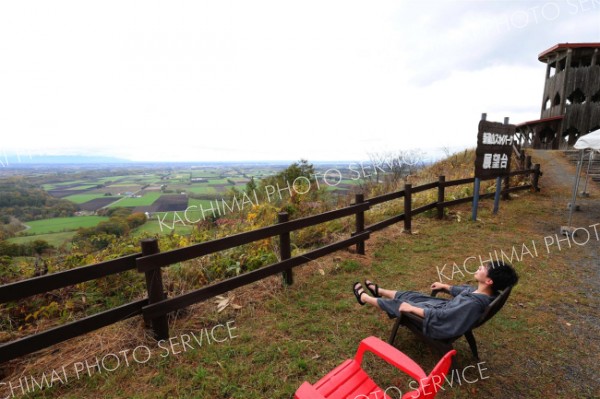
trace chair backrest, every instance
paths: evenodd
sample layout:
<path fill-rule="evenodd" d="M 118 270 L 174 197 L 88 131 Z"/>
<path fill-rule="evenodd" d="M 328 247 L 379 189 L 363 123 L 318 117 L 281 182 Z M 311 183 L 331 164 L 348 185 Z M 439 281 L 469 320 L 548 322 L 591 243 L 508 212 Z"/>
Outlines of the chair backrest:
<path fill-rule="evenodd" d="M 407 393 L 402 396 L 402 399 L 430 399 L 434 398 L 443 385 L 446 376 L 452 364 L 452 357 L 457 353 L 456 350 L 451 350 L 443 356 L 428 376 L 420 381 L 417 381 L 419 385 L 418 389 Z"/>
<path fill-rule="evenodd" d="M 498 295 L 488 306 L 484 312 L 479 319 L 472 328 L 476 328 L 483 324 L 490 319 L 503 307 L 507 300 L 512 290 L 513 286 L 509 286 L 498 294 Z"/>

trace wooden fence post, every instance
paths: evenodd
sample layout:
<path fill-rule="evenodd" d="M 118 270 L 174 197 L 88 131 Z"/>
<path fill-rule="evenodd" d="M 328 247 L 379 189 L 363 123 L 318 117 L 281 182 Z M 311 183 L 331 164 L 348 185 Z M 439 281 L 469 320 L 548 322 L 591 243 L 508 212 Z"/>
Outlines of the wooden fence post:
<path fill-rule="evenodd" d="M 503 184 L 505 188 L 505 190 L 502 194 L 502 200 L 508 200 L 510 197 L 508 190 L 510 187 L 510 176 L 508 175 L 506 176 L 505 176 L 503 180 L 504 180 Z"/>
<path fill-rule="evenodd" d="M 365 222 L 364 211 L 356 212 L 356 219 L 355 224 L 356 230 L 355 234 L 359 234 L 364 231 L 365 226 Z M 361 255 L 365 255 L 365 241 L 361 241 L 356 244 L 356 252 Z M 360 193 L 355 195 L 355 204 L 359 204 L 364 203 L 364 193 Z"/>
<path fill-rule="evenodd" d="M 540 168 L 540 164 L 535 164 L 534 167 L 534 172 L 533 183 L 532 183 L 535 190 L 536 191 L 540 191 L 539 184 L 539 178 L 541 174 Z"/>
<path fill-rule="evenodd" d="M 281 261 L 291 258 L 291 247 L 290 232 L 286 232 L 279 235 L 280 243 L 280 255 Z M 289 286 L 293 284 L 293 272 L 291 268 L 283 271 L 282 273 L 284 284 Z M 289 221 L 289 216 L 287 212 L 279 212 L 278 215 L 278 223 L 283 223 Z"/>
<path fill-rule="evenodd" d="M 164 300 L 166 297 L 163 286 L 161 268 L 156 268 L 145 272 L 146 285 L 148 294 L 148 303 L 151 304 Z M 151 323 L 154 338 L 158 340 L 165 340 L 169 338 L 169 330 L 166 314 L 150 320 L 145 320 L 146 323 Z M 146 239 L 141 241 L 142 252 L 142 256 L 147 256 L 159 253 L 160 252 L 157 239 Z"/>
<path fill-rule="evenodd" d="M 526 162 L 525 169 L 528 170 L 532 168 L 532 164 L 531 157 L 529 154 L 526 158 Z"/>
<path fill-rule="evenodd" d="M 520 154 L 519 161 L 519 165 L 521 169 L 526 169 L 525 167 L 526 157 L 524 152 L 521 152 Z"/>
<path fill-rule="evenodd" d="M 404 189 L 405 192 L 404 197 L 404 228 L 405 232 L 411 233 L 411 222 L 412 200 L 412 184 L 405 184 Z"/>
<path fill-rule="evenodd" d="M 444 208 L 443 203 L 445 200 L 445 176 L 443 175 L 439 176 L 438 183 L 438 191 L 437 218 L 439 219 L 443 219 L 444 213 Z"/>

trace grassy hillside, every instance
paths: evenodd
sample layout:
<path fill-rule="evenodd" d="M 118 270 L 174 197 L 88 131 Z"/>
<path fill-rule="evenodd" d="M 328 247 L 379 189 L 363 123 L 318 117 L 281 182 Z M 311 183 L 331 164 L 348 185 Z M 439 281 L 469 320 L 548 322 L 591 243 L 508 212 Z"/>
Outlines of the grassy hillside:
<path fill-rule="evenodd" d="M 219 313 L 213 300 L 193 306 L 170 319 L 171 344 L 157 343 L 145 335 L 142 319 L 135 318 L 56 346 L 11 364 L 6 381 L 17 382 L 20 376 L 39 376 L 65 367 L 69 379 L 63 383 L 56 380 L 53 388 L 28 394 L 32 398 L 290 398 L 304 380 L 314 382 L 355 352 L 359 341 L 370 334 L 386 339 L 393 322 L 375 309 L 358 306 L 351 290 L 352 282 L 370 278 L 384 286 L 428 292 L 431 282 L 440 280 L 452 284 L 469 283 L 470 275 L 465 271 L 453 275 L 445 265 L 461 265 L 470 257 L 486 259 L 492 254 L 517 248 L 519 256 L 512 260 L 522 279 L 504 309 L 484 326 L 475 331 L 486 379 L 478 378 L 471 368 L 462 375 L 475 382 L 446 387 L 438 398 L 503 397 L 509 398 L 594 397 L 600 386 L 594 373 L 596 360 L 588 354 L 600 352 L 592 324 L 598 320 L 598 297 L 594 295 L 592 260 L 597 258 L 592 246 L 545 247 L 545 237 L 554 234 L 564 220 L 564 204 L 569 195 L 568 187 L 553 186 L 549 177 L 544 175 L 542 193 L 521 192 L 511 200 L 502 202 L 499 214 L 491 214 L 491 201 L 481 202 L 478 222 L 469 221 L 470 206 L 454 207 L 442 221 L 421 215 L 413 220 L 413 234 L 404 234 L 398 225 L 374 234 L 367 244 L 367 256 L 359 256 L 350 251 L 342 251 L 295 269 L 295 285 L 283 288 L 279 275 L 229 293 L 233 305 Z M 437 360 L 409 331 L 401 330 L 395 344 L 429 371 Z M 397 386 L 406 394 L 408 379 L 385 365 L 368 358 L 368 367 L 382 387 Z M 227 337 L 220 326 L 217 335 L 223 342 L 196 341 L 202 332 L 228 323 L 236 329 Z M 466 342 L 461 338 L 455 346 L 459 352 L 460 369 L 477 364 L 471 357 Z M 425 172 L 450 174 L 460 167 L 451 160 Z M 193 272 L 195 263 L 173 266 L 182 275 Z M 91 365 L 97 358 L 107 362 L 100 372 Z M 460 177 L 468 176 L 472 164 L 464 163 Z M 530 247 L 532 255 L 522 255 L 523 243 Z M 131 356 L 137 347 L 140 363 Z M 588 222 L 585 218 L 578 221 L 582 227 Z M 453 278 L 450 282 L 438 273 L 442 274 Z M 78 377 L 74 371 L 84 366 Z"/>

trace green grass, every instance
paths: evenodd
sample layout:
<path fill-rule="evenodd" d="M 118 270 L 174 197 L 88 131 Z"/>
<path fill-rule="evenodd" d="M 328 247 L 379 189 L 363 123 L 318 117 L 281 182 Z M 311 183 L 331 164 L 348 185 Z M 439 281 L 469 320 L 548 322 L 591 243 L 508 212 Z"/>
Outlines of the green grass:
<path fill-rule="evenodd" d="M 83 190 L 87 190 L 97 188 L 98 184 L 83 184 L 85 185 L 80 185 L 73 187 L 67 189 L 67 190 L 71 191 Z"/>
<path fill-rule="evenodd" d="M 115 202 L 117 200 L 122 197 L 116 196 L 110 196 L 108 197 L 102 194 L 77 194 L 75 195 L 71 195 L 63 198 L 77 204 L 82 204 L 89 201 L 99 198 L 113 198 Z"/>
<path fill-rule="evenodd" d="M 211 203 L 213 204 L 212 206 L 214 206 L 214 199 L 213 201 L 201 199 L 189 198 L 188 203 L 188 209 L 190 209 L 191 210 L 187 213 L 189 214 L 192 212 L 196 211 L 200 211 L 200 206 L 202 206 L 204 210 L 208 209 L 211 207 Z M 220 197 L 218 200 L 220 204 Z M 192 206 L 194 206 L 197 208 L 192 208 Z"/>
<path fill-rule="evenodd" d="M 232 185 L 228 182 L 228 178 L 220 178 L 216 179 L 209 179 L 208 185 L 209 184 L 223 184 Z M 231 179 L 230 177 L 229 179 Z"/>
<path fill-rule="evenodd" d="M 113 203 L 108 207 L 128 207 L 147 206 L 151 205 L 163 194 L 159 192 L 152 192 L 150 193 L 145 193 L 142 197 L 138 198 L 124 198 L 119 201 Z"/>
<path fill-rule="evenodd" d="M 42 188 L 47 191 L 50 190 L 57 190 L 64 189 L 65 186 L 69 186 L 75 184 L 90 184 L 90 182 L 89 181 L 79 180 L 75 180 L 73 181 L 64 182 L 58 183 L 54 183 L 42 184 Z"/>
<path fill-rule="evenodd" d="M 91 227 L 95 226 L 102 221 L 108 220 L 108 217 L 94 216 L 80 216 L 76 217 L 71 217 L 55 218 L 26 222 L 25 224 L 31 228 L 23 232 L 28 235 L 34 235 L 52 233 L 77 230 L 78 228 L 85 227 Z"/>
<path fill-rule="evenodd" d="M 242 309 L 217 312 L 212 298 L 173 316 L 169 321 L 170 336 L 177 342 L 181 334 L 198 333 L 201 328 L 235 320 L 237 338 L 163 357 L 155 342 L 146 335 L 141 316 L 70 341 L 56 350 L 66 352 L 76 346 L 85 350 L 75 362 L 148 345 L 154 354 L 147 364 L 122 367 L 116 371 L 70 379 L 67 385 L 56 384 L 51 390 L 36 391 L 30 398 L 77 398 L 81 397 L 124 398 L 233 398 L 237 399 L 290 398 L 303 381 L 314 383 L 344 360 L 353 357 L 360 340 L 371 335 L 386 339 L 393 323 L 386 315 L 371 307 L 358 305 L 351 291 L 351 283 L 369 278 L 384 287 L 428 292 L 431 282 L 438 280 L 437 267 L 454 262 L 461 264 L 467 257 L 487 254 L 495 249 L 508 250 L 513 245 L 536 240 L 541 254 L 535 259 L 527 258 L 514 264 L 521 278 L 503 309 L 475 333 L 487 379 L 445 388 L 438 398 L 532 398 L 595 397 L 599 385 L 596 377 L 597 361 L 589 354 L 598 353 L 598 341 L 593 328 L 597 319 L 598 299 L 594 294 L 596 271 L 594 247 L 576 247 L 547 254 L 540 249 L 544 238 L 565 220 L 561 210 L 569 197 L 546 184 L 541 193 L 519 192 L 519 198 L 502 202 L 498 215 L 491 214 L 491 200 L 481 201 L 478 222 L 469 221 L 470 206 L 466 204 L 451 209 L 442 221 L 421 215 L 413 218 L 412 234 L 402 233 L 402 223 L 371 234 L 365 257 L 345 249 L 294 269 L 294 285 L 283 286 L 279 275 L 231 292 Z M 411 333 L 402 328 L 394 345 L 429 372 L 439 358 Z M 365 359 L 365 367 L 382 388 L 395 384 L 407 393 L 408 377 L 369 355 Z M 461 338 L 454 345 L 458 352 L 459 368 L 476 367 L 465 339 Z M 47 370 L 58 369 L 64 364 L 49 348 L 45 356 L 50 365 L 37 366 L 36 376 Z M 448 282 L 452 284 L 471 283 L 472 278 L 467 276 Z M 184 264 L 192 269 L 202 265 L 195 260 Z M 39 363 L 39 358 L 32 357 L 29 363 Z M 15 373 L 9 379 L 15 381 L 20 374 Z M 101 350 L 98 341 L 108 345 Z"/>
<path fill-rule="evenodd" d="M 132 233 L 134 236 L 138 236 L 144 234 L 142 233 L 147 233 L 152 235 L 159 234 L 165 235 L 170 233 L 173 231 L 178 234 L 185 235 L 190 234 L 195 226 L 189 224 L 184 218 L 182 212 L 180 217 L 184 220 L 185 224 L 181 224 L 180 222 L 173 224 L 173 219 L 171 216 L 170 220 L 164 220 L 161 218 L 164 224 L 159 223 L 155 215 L 143 225 L 135 229 Z M 193 221 L 193 219 L 190 213 L 189 219 Z"/>
<path fill-rule="evenodd" d="M 217 189 L 214 187 L 203 185 L 202 186 L 198 185 L 192 185 L 186 188 L 185 187 L 185 191 L 198 194 L 203 194 L 207 195 L 212 194 L 217 194 Z"/>
<path fill-rule="evenodd" d="M 75 231 L 71 231 L 67 232 L 53 233 L 45 234 L 41 234 L 30 236 L 26 236 L 14 237 L 7 240 L 8 242 L 18 244 L 23 244 L 37 240 L 42 240 L 46 241 L 51 245 L 58 248 L 63 244 L 71 241 L 75 234 Z"/>
<path fill-rule="evenodd" d="M 140 187 L 142 183 L 138 182 L 122 182 L 121 180 L 121 182 L 113 184 L 111 184 L 107 187 Z"/>

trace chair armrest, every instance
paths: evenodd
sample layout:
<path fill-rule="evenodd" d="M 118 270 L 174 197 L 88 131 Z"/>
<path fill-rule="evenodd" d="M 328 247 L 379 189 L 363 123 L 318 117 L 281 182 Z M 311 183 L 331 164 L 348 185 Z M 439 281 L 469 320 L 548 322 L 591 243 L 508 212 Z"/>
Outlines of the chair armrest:
<path fill-rule="evenodd" d="M 296 399 L 325 399 L 325 397 L 320 394 L 312 385 L 305 381 L 298 389 L 295 394 L 294 397 Z"/>
<path fill-rule="evenodd" d="M 419 316 L 419 315 L 414 314 L 414 313 L 402 311 L 401 314 L 401 318 L 409 319 L 415 322 L 422 324 L 424 320 L 424 318 Z"/>
<path fill-rule="evenodd" d="M 427 376 L 420 366 L 410 358 L 396 348 L 374 336 L 370 336 L 362 340 L 355 356 L 355 360 L 360 364 L 362 361 L 365 350 L 371 352 L 380 358 L 411 376 L 414 379 L 418 381 Z"/>

